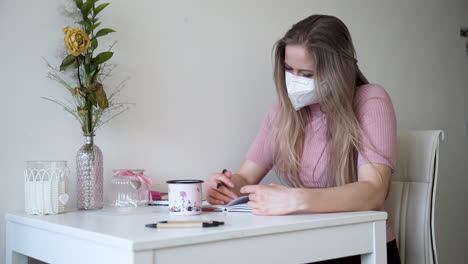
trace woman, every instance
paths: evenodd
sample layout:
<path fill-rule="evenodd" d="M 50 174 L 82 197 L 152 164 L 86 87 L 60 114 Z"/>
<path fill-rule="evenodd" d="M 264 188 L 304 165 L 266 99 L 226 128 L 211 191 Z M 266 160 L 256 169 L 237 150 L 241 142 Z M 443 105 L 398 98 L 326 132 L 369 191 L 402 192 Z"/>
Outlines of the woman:
<path fill-rule="evenodd" d="M 392 172 L 395 167 L 396 127 L 396 118 L 390 98 L 382 87 L 369 83 L 359 69 L 350 35 L 344 23 L 335 17 L 322 15 L 313 15 L 295 24 L 275 46 L 274 77 L 278 99 L 268 113 L 259 132 L 238 172 L 234 174 L 228 171 L 211 174 L 207 184 L 207 200 L 212 204 L 224 204 L 239 196 L 248 194 L 250 199 L 248 204 L 256 215 L 281 215 L 293 213 L 316 213 L 369 210 L 383 210 L 383 205 L 389 190 Z M 393 231 L 387 222 L 387 247 L 388 263 L 400 263 Z M 290 187 L 276 184 L 258 185 L 272 167 Z M 361 263 L 358 255 L 325 263 Z"/>

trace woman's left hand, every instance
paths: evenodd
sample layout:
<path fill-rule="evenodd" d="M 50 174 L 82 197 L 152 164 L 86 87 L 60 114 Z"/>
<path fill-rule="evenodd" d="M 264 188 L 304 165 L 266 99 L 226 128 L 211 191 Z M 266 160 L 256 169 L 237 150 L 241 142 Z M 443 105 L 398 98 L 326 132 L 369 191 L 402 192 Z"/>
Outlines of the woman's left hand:
<path fill-rule="evenodd" d="M 248 194 L 249 198 L 248 206 L 253 209 L 253 213 L 256 215 L 283 215 L 292 213 L 297 211 L 297 205 L 299 201 L 297 200 L 295 191 L 293 191 L 297 189 L 287 187 L 282 185 L 274 184 L 267 185 L 247 185 L 241 188 L 240 191 L 242 193 Z"/>

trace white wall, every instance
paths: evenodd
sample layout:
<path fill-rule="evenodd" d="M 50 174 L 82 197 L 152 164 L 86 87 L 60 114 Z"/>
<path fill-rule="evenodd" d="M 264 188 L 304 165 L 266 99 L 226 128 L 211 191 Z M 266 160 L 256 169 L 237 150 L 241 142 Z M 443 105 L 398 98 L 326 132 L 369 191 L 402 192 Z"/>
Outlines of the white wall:
<path fill-rule="evenodd" d="M 311 14 L 322 13 L 339 16 L 348 26 L 354 39 L 361 68 L 369 79 L 384 86 L 392 96 L 397 114 L 399 129 L 444 129 L 446 138 L 441 147 L 441 164 L 436 217 L 437 239 L 441 263 L 462 263 L 468 256 L 465 244 L 468 238 L 468 212 L 464 193 L 468 182 L 468 148 L 466 125 L 468 118 L 468 57 L 465 46 L 468 39 L 459 37 L 459 25 L 468 26 L 468 2 L 463 0 L 365 1 L 162 1 L 114 1 L 103 13 L 103 24 L 118 30 L 107 39 L 118 39 L 113 62 L 120 64 L 118 70 L 105 85 L 112 86 L 130 75 L 131 79 L 123 93 L 128 101 L 137 103 L 130 111 L 98 131 L 96 141 L 104 152 L 105 176 L 109 182 L 111 168 L 145 168 L 160 189 L 165 189 L 165 180 L 177 178 L 207 178 L 208 173 L 227 168 L 234 170 L 239 166 L 269 106 L 275 98 L 271 75 L 271 49 L 274 41 L 281 37 L 292 24 Z M 62 39 L 61 29 L 71 22 L 58 14 L 57 6 L 64 1 L 27 1 L 0 0 L 0 114 L 0 137 L 2 141 L 0 153 L 1 182 L 0 187 L 0 263 L 4 258 L 4 212 L 23 209 L 23 171 L 26 160 L 65 159 L 74 171 L 74 155 L 84 141 L 77 122 L 56 106 L 39 97 L 70 98 L 64 88 L 45 78 L 47 69 L 42 56 L 58 66 L 59 60 L 53 56 Z"/>

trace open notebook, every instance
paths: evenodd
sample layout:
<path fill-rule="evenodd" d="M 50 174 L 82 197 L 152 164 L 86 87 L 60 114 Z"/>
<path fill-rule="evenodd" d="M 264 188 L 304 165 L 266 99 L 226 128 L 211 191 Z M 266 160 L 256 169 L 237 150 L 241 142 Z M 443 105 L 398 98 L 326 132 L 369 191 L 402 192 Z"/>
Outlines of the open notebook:
<path fill-rule="evenodd" d="M 247 203 L 249 200 L 248 196 L 242 196 L 233 200 L 227 204 L 225 205 L 216 205 L 204 204 L 203 206 L 203 210 L 208 211 L 210 210 L 220 212 L 224 211 L 231 212 L 252 212 L 252 209 L 248 207 Z"/>

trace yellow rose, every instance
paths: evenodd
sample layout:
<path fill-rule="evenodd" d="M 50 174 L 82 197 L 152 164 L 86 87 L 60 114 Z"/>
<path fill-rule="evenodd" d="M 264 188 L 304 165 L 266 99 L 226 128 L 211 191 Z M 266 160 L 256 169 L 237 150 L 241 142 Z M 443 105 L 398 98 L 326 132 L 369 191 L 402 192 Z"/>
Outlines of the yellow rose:
<path fill-rule="evenodd" d="M 84 52 L 89 48 L 90 44 L 90 40 L 87 34 L 80 29 L 78 28 L 73 28 L 67 27 L 62 30 L 65 34 L 64 41 L 69 53 L 73 55 L 73 56 L 77 56 Z"/>

